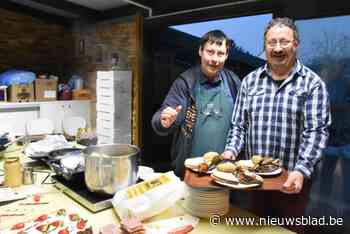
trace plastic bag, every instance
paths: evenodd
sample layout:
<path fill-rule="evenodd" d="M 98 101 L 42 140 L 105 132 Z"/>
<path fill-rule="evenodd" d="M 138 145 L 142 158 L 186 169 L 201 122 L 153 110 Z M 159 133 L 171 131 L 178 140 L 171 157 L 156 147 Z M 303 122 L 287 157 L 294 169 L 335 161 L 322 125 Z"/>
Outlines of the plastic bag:
<path fill-rule="evenodd" d="M 4 85 L 9 86 L 13 84 L 28 84 L 32 83 L 35 79 L 36 77 L 35 73 L 28 71 L 22 70 L 10 69 L 5 72 L 0 74 L 0 85 Z"/>
<path fill-rule="evenodd" d="M 184 186 L 180 179 L 172 172 L 163 173 L 156 177 L 137 184 L 117 192 L 114 196 L 112 202 L 114 208 L 121 219 L 135 217 L 142 221 L 158 214 L 172 206 L 180 199 L 184 196 Z"/>

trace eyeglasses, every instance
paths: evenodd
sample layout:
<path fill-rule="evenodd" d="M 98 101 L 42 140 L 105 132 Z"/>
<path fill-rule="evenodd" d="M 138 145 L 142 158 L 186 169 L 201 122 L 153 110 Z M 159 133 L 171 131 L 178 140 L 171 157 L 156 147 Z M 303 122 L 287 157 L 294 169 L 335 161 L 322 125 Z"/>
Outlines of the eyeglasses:
<path fill-rule="evenodd" d="M 293 42 L 293 40 L 279 40 L 281 41 L 274 40 L 270 40 L 272 41 L 268 41 L 267 40 L 266 45 L 271 48 L 276 48 L 279 43 L 280 47 L 284 48 L 288 47 L 291 42 Z"/>

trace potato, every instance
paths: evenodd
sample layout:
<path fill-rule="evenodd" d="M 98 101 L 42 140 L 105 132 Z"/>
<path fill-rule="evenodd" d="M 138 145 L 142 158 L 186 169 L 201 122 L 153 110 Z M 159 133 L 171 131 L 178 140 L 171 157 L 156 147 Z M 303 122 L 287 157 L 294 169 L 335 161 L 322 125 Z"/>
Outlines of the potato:
<path fill-rule="evenodd" d="M 253 155 L 251 159 L 251 160 L 254 164 L 258 164 L 263 161 L 264 158 L 262 156 L 258 155 Z"/>
<path fill-rule="evenodd" d="M 224 162 L 226 163 L 222 163 L 218 165 L 217 165 L 216 169 L 219 171 L 231 173 L 233 173 L 236 169 L 237 168 L 235 164 L 231 162 Z"/>
<path fill-rule="evenodd" d="M 203 155 L 203 159 L 206 163 L 210 165 L 215 156 L 219 156 L 220 155 L 216 152 L 208 152 Z"/>

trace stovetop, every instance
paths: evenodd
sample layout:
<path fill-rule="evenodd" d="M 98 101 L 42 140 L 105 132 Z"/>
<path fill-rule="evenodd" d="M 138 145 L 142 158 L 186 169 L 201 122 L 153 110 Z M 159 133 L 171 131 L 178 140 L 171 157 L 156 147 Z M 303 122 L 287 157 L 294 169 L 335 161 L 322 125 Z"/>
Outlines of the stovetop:
<path fill-rule="evenodd" d="M 95 193 L 90 192 L 86 186 L 84 179 L 84 172 L 76 174 L 71 180 L 66 180 L 61 176 L 55 175 L 51 177 L 56 181 L 55 186 L 64 193 L 88 209 L 93 212 L 98 212 L 108 208 L 112 207 L 111 201 L 114 195 L 107 195 Z"/>

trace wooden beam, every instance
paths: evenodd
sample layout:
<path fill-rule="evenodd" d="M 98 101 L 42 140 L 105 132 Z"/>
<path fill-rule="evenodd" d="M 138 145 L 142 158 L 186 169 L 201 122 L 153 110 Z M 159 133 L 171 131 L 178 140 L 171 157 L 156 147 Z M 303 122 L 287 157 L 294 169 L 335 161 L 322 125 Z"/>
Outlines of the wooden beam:
<path fill-rule="evenodd" d="M 132 113 L 133 113 L 132 124 L 132 143 L 142 148 L 142 126 L 143 128 L 142 121 L 142 99 L 141 101 L 142 93 L 142 85 L 143 79 L 142 74 L 142 61 L 143 53 L 142 55 L 143 41 L 143 16 L 138 13 L 135 17 L 136 28 L 135 33 L 136 31 L 135 39 L 136 37 L 135 43 L 135 47 L 136 53 L 133 72 L 133 94 L 134 102 L 133 100 L 134 105 Z"/>
<path fill-rule="evenodd" d="M 158 18 L 156 14 L 153 18 L 145 18 L 145 24 L 147 24 L 147 27 L 155 28 L 166 27 L 175 25 L 193 23 L 206 21 L 237 17 L 268 13 L 273 13 L 275 9 L 280 8 L 281 5 L 271 2 L 259 2 L 247 4 L 238 5 L 230 7 L 220 7 L 213 9 L 209 9 L 197 11 L 182 13 L 184 14 L 164 15 Z"/>

